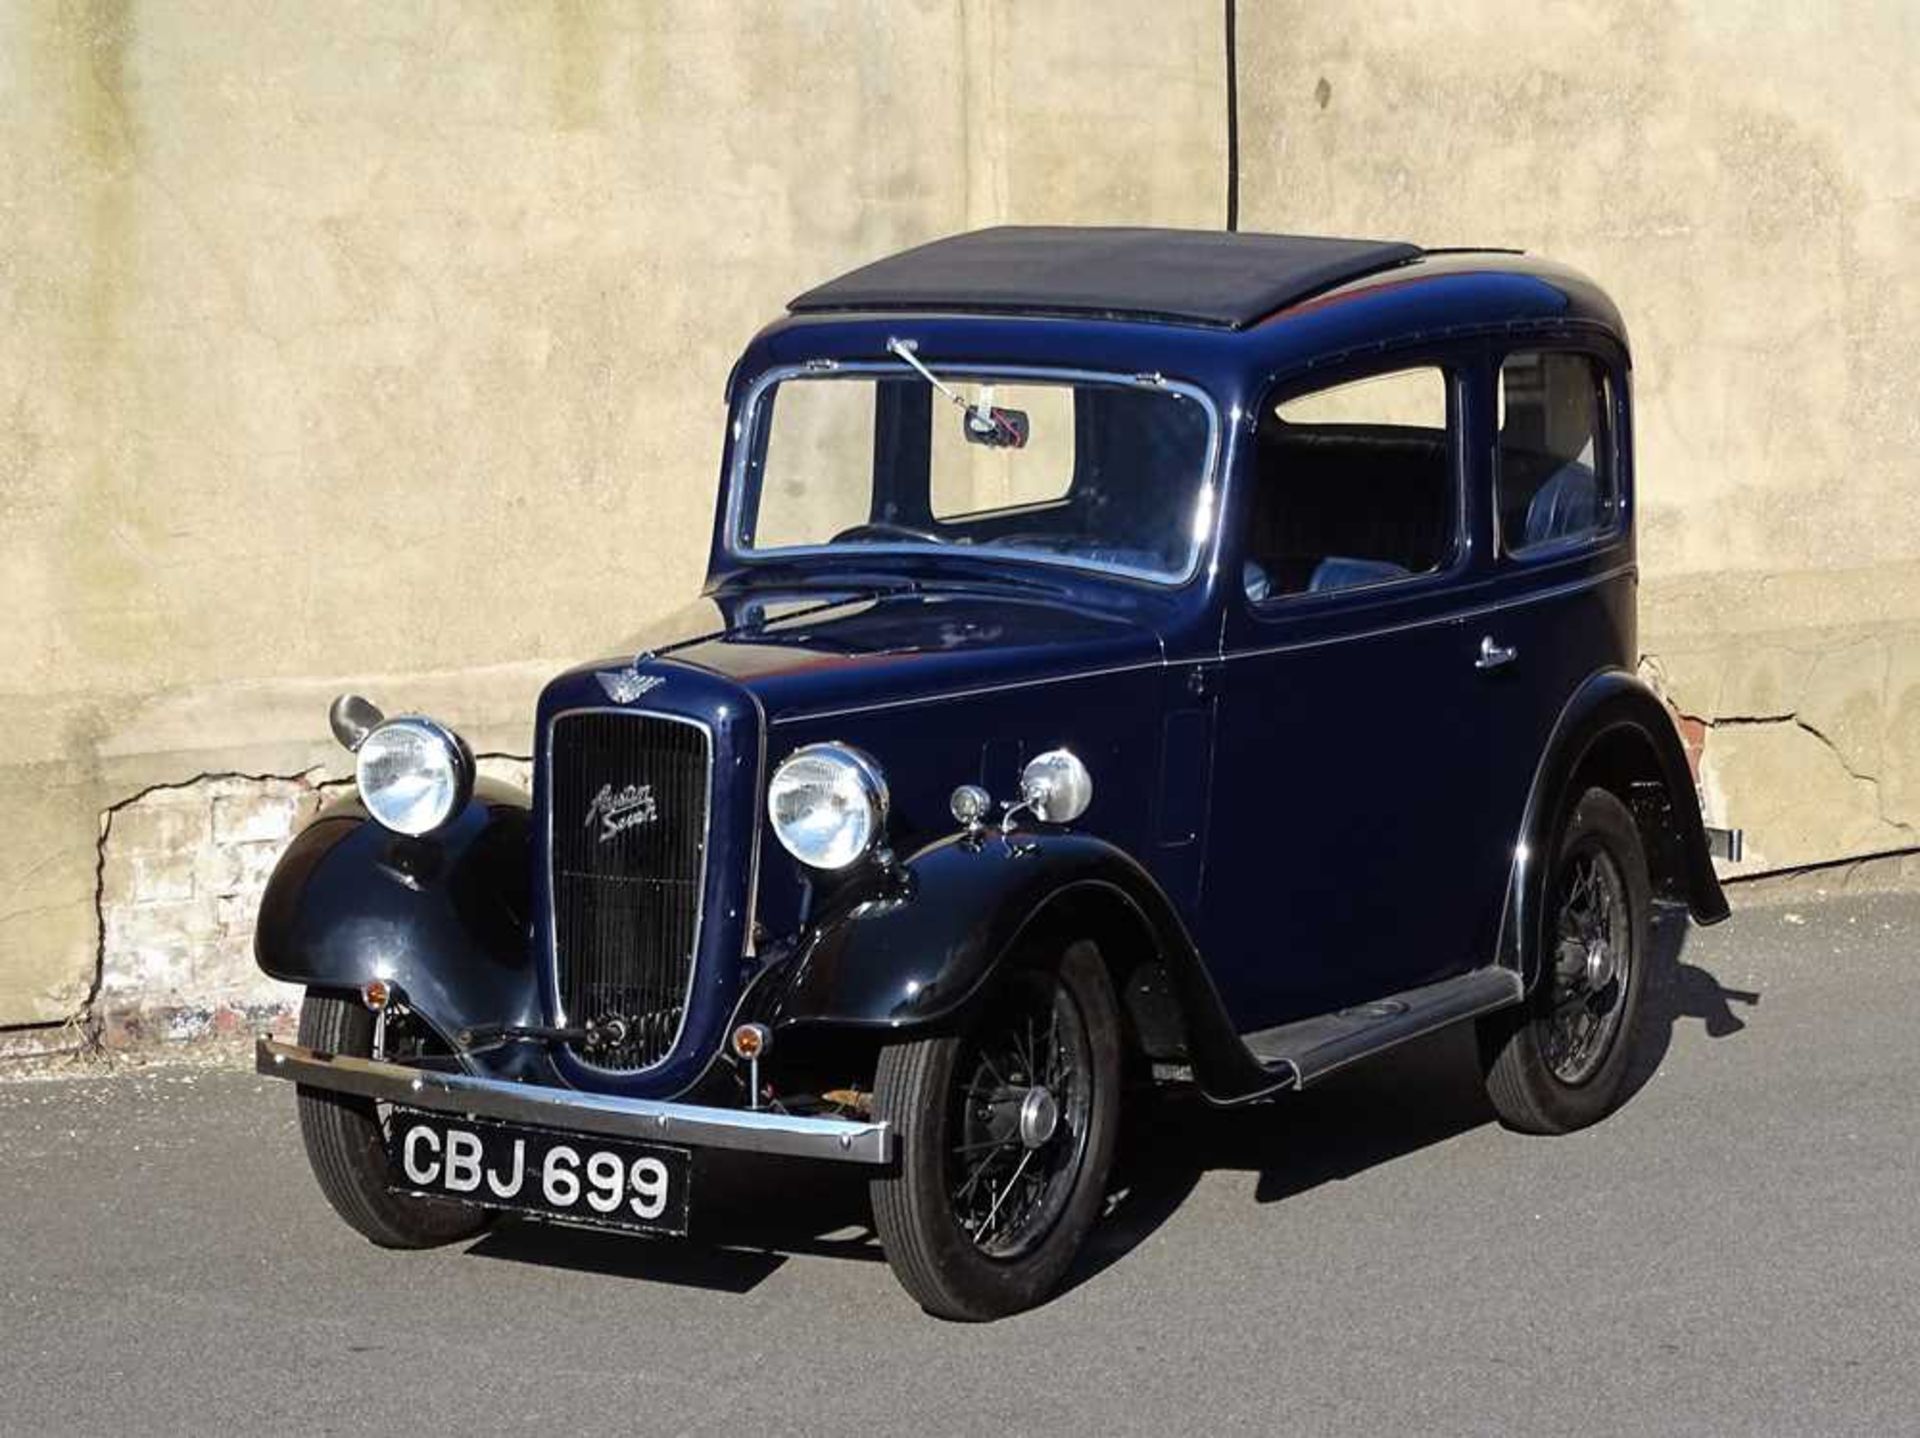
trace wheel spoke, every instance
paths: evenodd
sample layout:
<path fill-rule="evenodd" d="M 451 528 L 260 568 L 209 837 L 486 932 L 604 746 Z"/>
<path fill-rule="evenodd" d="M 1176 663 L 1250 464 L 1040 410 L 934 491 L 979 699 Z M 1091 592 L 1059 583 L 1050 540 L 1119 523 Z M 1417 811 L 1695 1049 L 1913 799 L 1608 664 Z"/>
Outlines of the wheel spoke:
<path fill-rule="evenodd" d="M 982 1179 L 990 1172 L 995 1162 L 995 1155 L 990 1154 L 974 1165 L 966 1181 L 954 1195 L 956 1205 L 973 1192 Z"/>
<path fill-rule="evenodd" d="M 1043 1240 L 1069 1203 L 1088 1136 L 1085 1111 L 1090 1053 L 1085 1023 L 1072 998 L 1053 975 L 1036 970 L 1013 980 L 969 1036 L 950 1089 L 955 1128 L 947 1143 L 951 1214 L 961 1230 L 985 1256 L 1012 1261 Z M 1041 1110 L 1052 1110 L 1049 1129 L 1029 1129 L 1025 1105 L 1042 1089 Z"/>
<path fill-rule="evenodd" d="M 1554 953 L 1549 1005 L 1543 1016 L 1542 1054 L 1551 1069 L 1563 1082 L 1580 1083 L 1593 1075 L 1604 1062 L 1624 1010 L 1631 952 L 1623 952 L 1617 942 L 1620 918 L 1627 905 L 1625 882 L 1613 858 L 1602 849 L 1574 853 L 1564 871 L 1553 929 L 1559 937 Z M 1594 975 L 1606 975 L 1605 982 L 1595 985 Z"/>
<path fill-rule="evenodd" d="M 980 1231 L 976 1236 L 976 1242 L 982 1242 L 991 1235 L 995 1220 L 1007 1195 L 1011 1193 L 1022 1175 L 1036 1150 L 1029 1149 L 1022 1157 L 1013 1174 L 994 1200 Z"/>
<path fill-rule="evenodd" d="M 981 1063 L 1003 1089 L 1011 1089 L 1016 1087 L 1005 1078 L 994 1064 L 989 1053 L 982 1049 L 979 1055 Z"/>

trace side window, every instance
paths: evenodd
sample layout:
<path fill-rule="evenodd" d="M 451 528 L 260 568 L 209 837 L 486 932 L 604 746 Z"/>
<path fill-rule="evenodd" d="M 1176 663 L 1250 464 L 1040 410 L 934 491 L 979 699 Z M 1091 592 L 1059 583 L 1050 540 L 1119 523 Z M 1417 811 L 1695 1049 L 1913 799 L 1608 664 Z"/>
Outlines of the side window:
<path fill-rule="evenodd" d="M 1264 413 L 1256 435 L 1257 473 L 1242 581 L 1251 601 L 1390 583 L 1433 572 L 1445 565 L 1455 552 L 1458 507 L 1452 436 L 1455 421 L 1448 374 L 1435 366 L 1394 371 L 1287 398 Z"/>
<path fill-rule="evenodd" d="M 1618 512 L 1617 470 L 1614 461 L 1607 374 L 1600 361 L 1576 353 L 1522 352 L 1507 355 L 1500 369 L 1496 490 L 1503 549 L 1511 555 L 1612 532 Z"/>

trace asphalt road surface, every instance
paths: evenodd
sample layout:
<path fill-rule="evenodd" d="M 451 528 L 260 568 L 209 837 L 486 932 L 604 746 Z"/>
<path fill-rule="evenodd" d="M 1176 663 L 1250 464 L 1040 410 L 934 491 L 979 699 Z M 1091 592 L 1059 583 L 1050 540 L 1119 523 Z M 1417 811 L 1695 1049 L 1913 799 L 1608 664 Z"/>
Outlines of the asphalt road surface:
<path fill-rule="evenodd" d="M 1671 965 L 1633 1101 L 1603 1125 L 1566 1139 L 1521 1138 L 1490 1121 L 1462 1035 L 1443 1035 L 1275 1105 L 1227 1114 L 1179 1099 L 1141 1115 L 1128 1142 L 1120 1197 L 1068 1291 L 1038 1312 L 983 1327 L 927 1319 L 894 1285 L 868 1232 L 862 1187 L 834 1174 L 740 1163 L 695 1175 L 696 1240 L 648 1241 L 515 1223 L 461 1249 L 382 1255 L 335 1221 L 305 1172 L 288 1088 L 241 1072 L 159 1066 L 116 1076 L 0 1081 L 0 1428 L 24 1432 L 478 1432 L 981 1433 L 1920 1433 L 1920 1116 L 1914 1073 L 1920 1022 L 1920 895 L 1758 902 L 1715 931 L 1663 930 Z"/>

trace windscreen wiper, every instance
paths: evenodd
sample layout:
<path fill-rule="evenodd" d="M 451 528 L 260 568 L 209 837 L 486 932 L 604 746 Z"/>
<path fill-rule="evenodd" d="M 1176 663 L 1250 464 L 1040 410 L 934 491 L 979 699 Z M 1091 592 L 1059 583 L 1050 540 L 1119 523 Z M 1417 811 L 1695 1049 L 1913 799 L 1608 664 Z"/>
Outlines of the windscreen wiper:
<path fill-rule="evenodd" d="M 917 357 L 917 341 L 889 338 L 886 348 L 913 369 L 936 390 L 964 411 L 970 439 L 992 446 L 1017 448 L 1025 446 L 1027 436 L 1026 429 L 1014 412 L 971 402 L 944 382 Z"/>

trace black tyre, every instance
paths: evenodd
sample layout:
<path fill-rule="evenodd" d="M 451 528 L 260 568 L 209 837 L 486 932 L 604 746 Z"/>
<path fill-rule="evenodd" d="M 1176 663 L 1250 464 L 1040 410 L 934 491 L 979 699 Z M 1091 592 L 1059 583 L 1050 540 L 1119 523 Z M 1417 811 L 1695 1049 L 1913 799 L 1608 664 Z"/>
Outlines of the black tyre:
<path fill-rule="evenodd" d="M 893 1272 L 926 1311 L 944 1318 L 979 1321 L 1022 1311 L 1046 1299 L 1062 1280 L 1102 1204 L 1120 1117 L 1121 1027 L 1115 999 L 1100 952 L 1090 943 L 1078 942 L 1051 963 L 1016 967 L 962 1033 L 889 1046 L 881 1054 L 875 1084 L 875 1113 L 891 1124 L 900 1142 L 897 1169 L 871 1186 L 876 1228 Z"/>
<path fill-rule="evenodd" d="M 347 1223 L 379 1247 L 406 1249 L 433 1247 L 474 1237 L 488 1227 L 494 1217 L 489 1211 L 468 1205 L 393 1193 L 387 1187 L 389 1171 L 382 1122 L 375 1101 L 299 1085 L 296 1105 L 304 1144 L 312 1170 L 326 1199 Z M 309 989 L 302 1003 L 298 1028 L 299 1044 L 317 1050 L 362 1057 L 372 1054 L 373 1017 L 357 1000 Z"/>
<path fill-rule="evenodd" d="M 1561 834 L 1544 891 L 1543 968 L 1527 1004 L 1480 1020 L 1479 1034 L 1488 1095 L 1502 1122 L 1518 1131 L 1561 1134 L 1596 1122 L 1620 1104 L 1638 1032 L 1648 976 L 1651 893 L 1643 844 L 1631 813 L 1613 793 L 1594 787 L 1580 796 Z"/>

